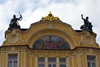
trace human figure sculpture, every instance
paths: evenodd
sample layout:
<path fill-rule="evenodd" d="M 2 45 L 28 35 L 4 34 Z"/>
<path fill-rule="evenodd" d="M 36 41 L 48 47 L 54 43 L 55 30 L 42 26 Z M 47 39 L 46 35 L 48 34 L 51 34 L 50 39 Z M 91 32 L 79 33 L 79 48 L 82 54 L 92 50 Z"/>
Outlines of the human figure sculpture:
<path fill-rule="evenodd" d="M 83 31 L 86 30 L 90 32 L 94 32 L 92 30 L 93 25 L 92 27 L 91 21 L 90 23 L 88 19 L 90 18 L 88 17 L 87 16 L 85 20 L 83 17 L 83 15 L 82 13 L 81 17 L 84 21 L 84 25 L 81 26 L 81 28 Z"/>
<path fill-rule="evenodd" d="M 20 29 L 20 26 L 18 22 L 19 21 L 23 20 L 22 19 L 22 16 L 19 11 L 20 17 L 18 18 L 16 18 L 16 15 L 13 15 L 13 18 L 12 18 L 9 26 L 11 26 L 7 29 L 9 30 L 13 30 L 11 29 L 16 28 Z"/>
<path fill-rule="evenodd" d="M 92 27 L 93 27 L 91 23 L 91 21 L 88 25 L 88 31 L 92 33 L 93 32 Z"/>
<path fill-rule="evenodd" d="M 83 13 L 81 16 L 81 17 L 84 21 L 84 29 L 82 30 L 87 30 L 88 25 L 89 23 L 88 19 L 90 18 L 88 17 L 87 16 L 85 20 L 83 17 Z"/>

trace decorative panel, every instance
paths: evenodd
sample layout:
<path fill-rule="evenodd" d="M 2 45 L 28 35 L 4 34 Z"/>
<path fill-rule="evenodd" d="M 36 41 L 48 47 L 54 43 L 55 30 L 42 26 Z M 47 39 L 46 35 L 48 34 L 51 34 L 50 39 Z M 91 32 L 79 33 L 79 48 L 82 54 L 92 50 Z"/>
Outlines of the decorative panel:
<path fill-rule="evenodd" d="M 60 37 L 56 36 L 45 36 L 40 38 L 34 43 L 33 48 L 38 49 L 70 49 L 70 48 L 67 42 L 63 41 L 65 40 Z"/>

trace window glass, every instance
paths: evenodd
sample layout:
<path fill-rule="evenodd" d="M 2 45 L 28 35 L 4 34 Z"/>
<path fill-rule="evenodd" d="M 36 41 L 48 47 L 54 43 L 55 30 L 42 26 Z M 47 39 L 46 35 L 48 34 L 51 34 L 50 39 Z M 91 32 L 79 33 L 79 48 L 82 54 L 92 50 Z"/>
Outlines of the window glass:
<path fill-rule="evenodd" d="M 96 67 L 96 65 L 93 61 L 92 63 L 92 67 Z"/>
<path fill-rule="evenodd" d="M 38 58 L 38 62 L 44 62 L 44 58 Z"/>
<path fill-rule="evenodd" d="M 61 64 L 60 67 L 66 67 L 66 65 L 65 64 Z"/>
<path fill-rule="evenodd" d="M 95 61 L 95 57 L 89 57 L 88 55 L 87 60 L 91 60 Z"/>
<path fill-rule="evenodd" d="M 90 62 L 88 62 L 88 67 L 90 67 Z"/>
<path fill-rule="evenodd" d="M 44 67 L 44 64 L 38 64 L 38 67 Z"/>
<path fill-rule="evenodd" d="M 49 58 L 48 61 L 48 67 L 56 67 L 56 58 Z"/>
<path fill-rule="evenodd" d="M 60 62 L 66 62 L 66 59 L 62 58 L 60 58 Z"/>
<path fill-rule="evenodd" d="M 17 61 L 14 61 L 14 67 L 17 67 Z"/>
<path fill-rule="evenodd" d="M 17 55 L 10 55 L 9 54 L 8 59 L 17 59 Z"/>
<path fill-rule="evenodd" d="M 8 67 L 12 67 L 12 61 L 8 61 Z"/>
<path fill-rule="evenodd" d="M 60 58 L 59 64 L 60 62 L 60 67 L 66 67 L 66 59 L 64 58 Z"/>
<path fill-rule="evenodd" d="M 44 58 L 38 58 L 38 67 L 45 67 Z"/>
<path fill-rule="evenodd" d="M 49 57 L 48 62 L 56 62 L 56 59 L 54 58 L 50 58 Z"/>
<path fill-rule="evenodd" d="M 56 64 L 53 64 L 53 67 L 56 67 Z"/>
<path fill-rule="evenodd" d="M 48 67 L 51 67 L 51 64 L 49 64 Z"/>

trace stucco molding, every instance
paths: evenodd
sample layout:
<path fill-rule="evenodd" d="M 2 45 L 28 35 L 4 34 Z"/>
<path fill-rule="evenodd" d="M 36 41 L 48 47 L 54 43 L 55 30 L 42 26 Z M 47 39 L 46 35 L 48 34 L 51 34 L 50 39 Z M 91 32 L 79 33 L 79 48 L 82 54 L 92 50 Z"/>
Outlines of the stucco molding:
<path fill-rule="evenodd" d="M 86 45 L 91 46 L 95 44 L 96 43 L 95 39 L 96 35 L 93 33 L 87 32 L 89 31 L 84 31 L 83 37 L 83 41 Z"/>
<path fill-rule="evenodd" d="M 22 37 L 21 31 L 20 33 L 18 29 L 13 29 L 13 30 L 9 32 L 6 36 L 6 41 L 4 42 L 8 45 L 12 45 L 19 44 L 22 42 L 23 42 Z"/>

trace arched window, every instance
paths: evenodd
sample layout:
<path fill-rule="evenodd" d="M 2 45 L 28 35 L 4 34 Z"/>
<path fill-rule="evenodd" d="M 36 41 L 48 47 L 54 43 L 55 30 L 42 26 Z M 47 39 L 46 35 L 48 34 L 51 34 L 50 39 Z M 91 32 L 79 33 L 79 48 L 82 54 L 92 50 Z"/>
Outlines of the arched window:
<path fill-rule="evenodd" d="M 63 41 L 65 40 L 60 37 L 56 36 L 45 36 L 43 37 L 42 37 L 35 42 L 33 46 L 33 50 L 34 48 L 37 49 L 70 49 L 70 48 L 67 42 Z"/>

